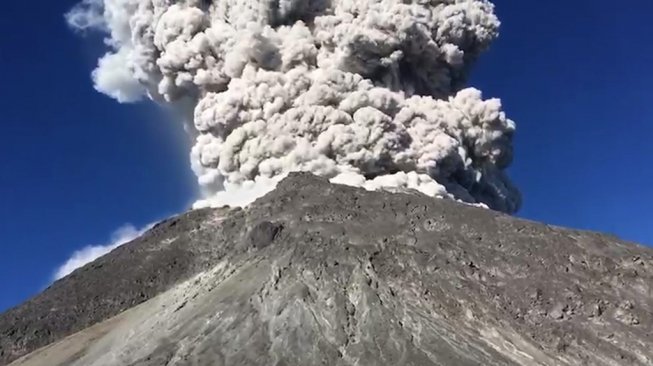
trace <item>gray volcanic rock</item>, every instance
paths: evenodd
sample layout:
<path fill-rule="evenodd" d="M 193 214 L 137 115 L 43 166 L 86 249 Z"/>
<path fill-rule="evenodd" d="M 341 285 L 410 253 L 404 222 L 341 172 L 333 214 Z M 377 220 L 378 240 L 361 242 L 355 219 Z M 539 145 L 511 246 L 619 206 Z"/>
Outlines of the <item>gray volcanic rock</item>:
<path fill-rule="evenodd" d="M 333 184 L 308 174 L 293 174 L 247 209 L 222 209 L 194 211 L 160 224 L 147 234 L 71 274 L 28 302 L 0 316 L 0 364 L 45 366 L 68 365 L 587 365 L 653 365 L 653 295 L 653 250 L 600 234 L 552 227 L 445 200 L 435 200 L 416 193 L 371 192 Z"/>

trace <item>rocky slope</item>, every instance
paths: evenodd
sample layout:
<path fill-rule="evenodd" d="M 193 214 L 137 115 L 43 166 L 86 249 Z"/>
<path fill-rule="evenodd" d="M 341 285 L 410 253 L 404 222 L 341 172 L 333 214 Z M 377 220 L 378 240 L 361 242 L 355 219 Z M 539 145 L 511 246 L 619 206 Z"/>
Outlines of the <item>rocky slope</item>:
<path fill-rule="evenodd" d="M 131 365 L 621 365 L 653 365 L 653 250 L 603 235 L 548 226 L 444 200 L 436 200 L 414 193 L 371 192 L 332 184 L 308 174 L 294 174 L 247 209 L 196 210 L 159 224 L 147 234 L 65 277 L 27 303 L 0 315 L 0 365 Z"/>

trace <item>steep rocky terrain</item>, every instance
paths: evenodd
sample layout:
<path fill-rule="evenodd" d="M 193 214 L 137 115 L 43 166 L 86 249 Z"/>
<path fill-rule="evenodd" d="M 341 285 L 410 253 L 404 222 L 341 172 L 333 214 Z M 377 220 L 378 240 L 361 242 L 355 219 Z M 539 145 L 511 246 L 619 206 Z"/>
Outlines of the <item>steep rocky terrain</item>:
<path fill-rule="evenodd" d="M 333 184 L 308 174 L 294 174 L 247 209 L 209 209 L 190 212 L 160 224 L 141 237 L 65 277 L 27 303 L 0 315 L 0 365 L 150 365 L 653 365 L 653 251 L 609 236 L 548 226 L 449 201 L 431 199 L 416 193 L 371 192 Z"/>

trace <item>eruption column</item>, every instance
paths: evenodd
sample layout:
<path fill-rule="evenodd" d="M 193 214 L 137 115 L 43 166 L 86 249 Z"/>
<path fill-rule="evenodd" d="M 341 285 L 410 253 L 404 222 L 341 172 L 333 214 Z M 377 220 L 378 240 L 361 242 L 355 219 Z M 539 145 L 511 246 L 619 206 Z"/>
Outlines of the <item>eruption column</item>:
<path fill-rule="evenodd" d="M 512 161 L 512 140 L 515 124 L 505 116 L 498 99 L 483 100 L 480 90 L 463 87 L 472 64 L 497 36 L 499 25 L 492 3 L 482 0 L 85 0 L 67 14 L 68 23 L 78 30 L 95 29 L 106 33 L 109 52 L 100 59 L 93 76 L 96 89 L 122 102 L 134 102 L 144 95 L 158 102 L 182 106 L 190 105 L 195 142 L 191 152 L 191 163 L 204 195 L 195 205 L 244 204 L 274 187 L 275 183 L 291 171 L 309 171 L 335 182 L 375 189 L 415 189 L 434 197 L 451 198 L 511 213 L 520 207 L 520 194 L 503 172 Z"/>

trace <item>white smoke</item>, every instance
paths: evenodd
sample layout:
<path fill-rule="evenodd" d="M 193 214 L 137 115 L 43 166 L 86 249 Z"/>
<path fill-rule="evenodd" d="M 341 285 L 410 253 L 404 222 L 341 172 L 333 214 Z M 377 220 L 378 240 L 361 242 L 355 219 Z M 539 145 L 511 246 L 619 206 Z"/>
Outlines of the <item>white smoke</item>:
<path fill-rule="evenodd" d="M 153 227 L 155 223 L 151 223 L 139 229 L 130 224 L 125 224 L 112 233 L 110 242 L 106 244 L 96 245 L 90 245 L 76 251 L 72 255 L 66 262 L 56 269 L 53 276 L 53 280 L 61 279 L 79 268 L 110 252 L 120 246 L 127 243 L 140 236 Z"/>
<path fill-rule="evenodd" d="M 143 93 L 163 104 L 191 98 L 195 142 L 190 159 L 205 198 L 196 205 L 216 205 L 246 202 L 268 190 L 290 171 L 309 171 L 337 182 L 373 189 L 415 189 L 434 197 L 449 197 L 507 212 L 517 211 L 521 197 L 504 173 L 512 159 L 512 137 L 516 125 L 504 115 L 499 99 L 484 100 L 478 89 L 463 89 L 470 66 L 498 35 L 499 23 L 491 3 L 484 0 L 85 0 L 66 16 L 70 25 L 80 30 L 96 29 L 105 32 L 110 52 L 102 58 L 93 74 L 96 89 L 122 102 L 136 101 Z"/>

